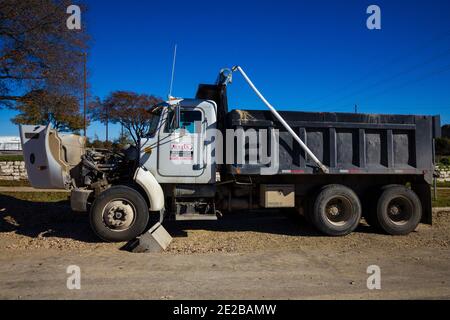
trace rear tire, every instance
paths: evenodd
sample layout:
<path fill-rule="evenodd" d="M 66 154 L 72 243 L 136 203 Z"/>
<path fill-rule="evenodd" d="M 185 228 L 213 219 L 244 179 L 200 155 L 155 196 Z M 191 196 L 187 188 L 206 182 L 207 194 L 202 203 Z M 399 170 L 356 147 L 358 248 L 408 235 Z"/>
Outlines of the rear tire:
<path fill-rule="evenodd" d="M 392 187 L 402 187 L 402 185 L 396 184 L 390 184 L 370 190 L 368 195 L 366 196 L 368 205 L 366 212 L 367 213 L 365 217 L 367 223 L 376 231 L 383 231 L 379 223 L 377 213 L 377 209 L 378 201 L 384 191 Z"/>
<path fill-rule="evenodd" d="M 98 237 L 106 241 L 113 242 L 119 242 L 128 241 L 142 234 L 147 226 L 149 219 L 149 211 L 147 203 L 140 193 L 134 189 L 126 186 L 114 186 L 100 194 L 95 200 L 90 211 L 90 221 L 91 227 Z"/>
<path fill-rule="evenodd" d="M 377 203 L 377 212 L 376 210 L 377 225 L 385 232 L 392 235 L 406 235 L 415 230 L 420 222 L 422 215 L 422 206 L 419 198 L 415 193 L 415 192 L 403 186 L 397 186 L 384 187 L 381 195 Z"/>
<path fill-rule="evenodd" d="M 354 191 L 342 185 L 330 185 L 323 188 L 316 197 L 311 215 L 311 220 L 314 226 L 320 231 L 331 236 L 343 236 L 349 234 L 355 230 L 361 219 L 361 203 Z"/>

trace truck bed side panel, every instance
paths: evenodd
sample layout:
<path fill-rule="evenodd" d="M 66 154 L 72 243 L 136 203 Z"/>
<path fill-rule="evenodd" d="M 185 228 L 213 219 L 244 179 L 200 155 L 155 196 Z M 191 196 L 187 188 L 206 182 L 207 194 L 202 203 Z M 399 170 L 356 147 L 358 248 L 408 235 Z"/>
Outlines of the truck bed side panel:
<path fill-rule="evenodd" d="M 334 113 L 280 112 L 282 116 L 316 156 L 320 160 L 329 167 L 331 174 L 403 174 L 424 175 L 427 181 L 431 182 L 433 170 L 433 149 L 434 127 L 440 118 L 429 116 L 353 114 Z M 228 129 L 243 129 L 268 130 L 275 129 L 279 130 L 280 158 L 279 174 L 311 174 L 318 173 L 315 165 L 290 135 L 272 115 L 269 111 L 260 111 L 250 110 L 240 111 L 234 110 L 228 113 L 227 124 Z M 239 164 L 235 163 L 228 166 L 229 173 L 252 175 L 260 173 L 261 164 Z"/>

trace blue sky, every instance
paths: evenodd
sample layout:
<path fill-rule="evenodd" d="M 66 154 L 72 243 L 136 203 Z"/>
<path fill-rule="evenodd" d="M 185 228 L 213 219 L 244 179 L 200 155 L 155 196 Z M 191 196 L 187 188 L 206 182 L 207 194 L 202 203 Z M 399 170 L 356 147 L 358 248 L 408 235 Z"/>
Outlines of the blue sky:
<path fill-rule="evenodd" d="M 87 1 L 89 11 L 81 16 L 92 37 L 89 61 L 91 94 L 102 97 L 114 90 L 129 90 L 167 97 L 174 44 L 179 44 L 173 95 L 192 98 L 199 83 L 213 82 L 221 68 L 240 64 L 262 92 L 275 107 L 281 110 L 352 112 L 356 103 L 363 113 L 440 114 L 442 123 L 450 123 L 450 0 L 384 1 L 347 0 L 343 1 L 286 1 L 280 0 L 238 1 L 106 0 Z M 237 73 L 229 90 L 229 108 L 265 108 Z M 382 30 L 368 30 L 366 26 L 366 9 L 371 3 L 381 7 Z M 0 110 L 0 135 L 17 135 L 19 130 L 9 122 L 13 111 Z M 88 135 L 104 138 L 104 125 L 94 124 L 88 128 Z M 113 126 L 109 135 L 117 136 L 120 128 Z"/>

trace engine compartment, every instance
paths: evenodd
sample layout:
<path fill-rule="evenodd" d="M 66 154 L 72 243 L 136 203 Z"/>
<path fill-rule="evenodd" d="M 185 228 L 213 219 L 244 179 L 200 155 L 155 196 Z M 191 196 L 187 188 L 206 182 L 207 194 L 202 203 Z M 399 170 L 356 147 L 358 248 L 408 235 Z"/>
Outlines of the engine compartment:
<path fill-rule="evenodd" d="M 86 149 L 86 151 L 81 157 L 80 169 L 76 183 L 76 187 L 87 188 L 96 191 L 97 194 L 111 185 L 116 184 L 123 184 L 131 181 L 138 162 L 138 153 L 136 147 L 132 146 L 128 146 L 124 149 L 119 151 L 115 151 L 104 149 Z"/>

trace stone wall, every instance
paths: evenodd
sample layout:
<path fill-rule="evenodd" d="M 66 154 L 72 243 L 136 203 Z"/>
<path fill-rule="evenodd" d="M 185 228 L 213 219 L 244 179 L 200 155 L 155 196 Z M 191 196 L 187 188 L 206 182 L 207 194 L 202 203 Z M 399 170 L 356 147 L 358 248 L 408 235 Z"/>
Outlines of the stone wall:
<path fill-rule="evenodd" d="M 25 163 L 22 161 L 3 161 L 1 162 L 0 163 L 0 180 L 26 180 L 27 178 L 27 173 L 25 167 Z"/>
<path fill-rule="evenodd" d="M 27 173 L 25 167 L 25 163 L 22 161 L 0 161 L 0 180 L 27 180 Z M 450 166 L 437 166 L 436 169 L 440 175 L 437 180 L 440 182 L 450 182 Z"/>

